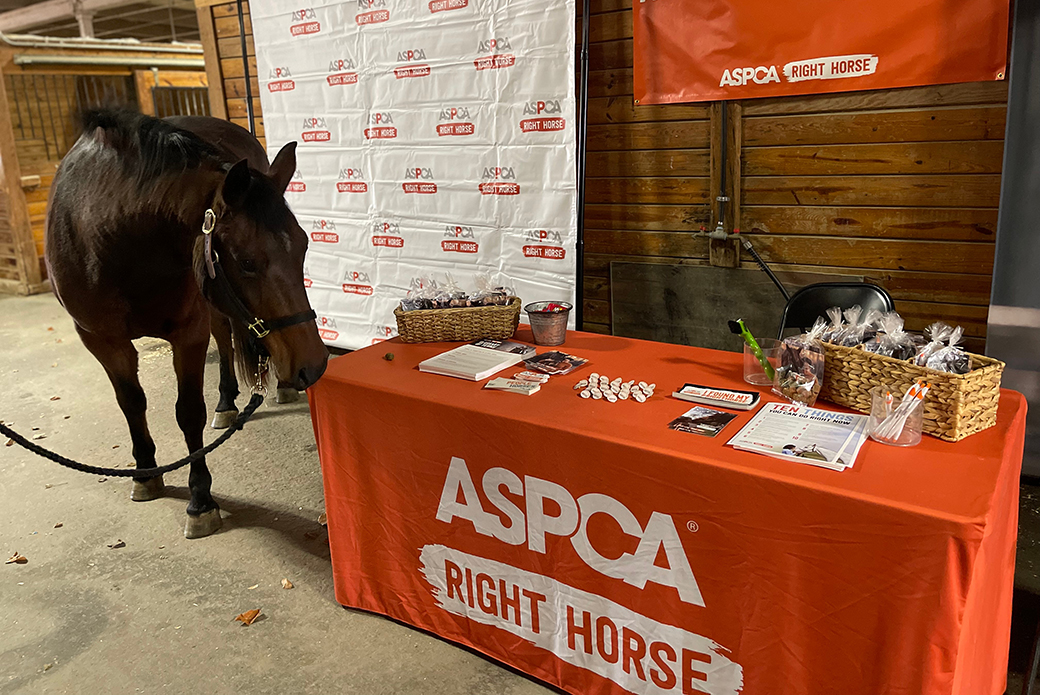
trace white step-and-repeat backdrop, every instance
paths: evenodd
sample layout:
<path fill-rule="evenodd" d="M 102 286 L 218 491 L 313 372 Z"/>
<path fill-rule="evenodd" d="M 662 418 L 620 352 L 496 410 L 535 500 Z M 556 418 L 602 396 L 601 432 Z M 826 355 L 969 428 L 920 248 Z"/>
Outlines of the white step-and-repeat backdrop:
<path fill-rule="evenodd" d="M 252 0 L 251 9 L 266 140 L 271 157 L 286 141 L 298 141 L 298 171 L 285 197 L 311 238 L 305 269 L 310 296 L 325 343 L 346 348 L 361 347 L 397 334 L 393 311 L 416 277 L 429 276 L 441 283 L 448 271 L 466 291 L 475 291 L 475 276 L 490 272 L 495 285 L 511 286 L 525 302 L 550 299 L 573 301 L 575 284 L 576 209 L 574 55 L 574 0 L 361 0 L 303 7 L 287 0 Z"/>

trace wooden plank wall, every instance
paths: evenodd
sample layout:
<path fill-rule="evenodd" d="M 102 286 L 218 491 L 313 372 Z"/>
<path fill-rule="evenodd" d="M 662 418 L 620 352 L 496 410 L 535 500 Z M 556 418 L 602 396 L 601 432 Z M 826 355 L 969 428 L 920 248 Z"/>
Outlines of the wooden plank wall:
<path fill-rule="evenodd" d="M 245 128 L 249 128 L 247 113 L 244 70 L 236 2 L 212 4 L 212 0 L 197 0 L 204 46 L 207 42 L 207 33 L 211 35 L 216 51 L 210 51 L 207 45 L 207 64 L 213 56 L 220 68 L 214 72 L 209 66 L 211 106 L 215 101 L 224 104 L 224 117 Z M 256 136 L 265 144 L 262 113 L 259 95 L 259 87 L 248 2 L 243 2 L 244 21 Z"/>
<path fill-rule="evenodd" d="M 778 270 L 860 275 L 889 289 L 912 330 L 941 317 L 964 325 L 972 349 L 981 349 L 985 332 L 993 259 L 1007 95 L 1006 82 L 980 83 L 714 104 L 643 106 L 634 104 L 632 82 L 633 49 L 631 0 L 592 0 L 585 231 L 584 328 L 610 333 L 609 263 L 613 260 L 708 265 L 708 241 L 696 233 L 716 224 L 712 201 L 720 193 L 718 143 L 726 136 L 732 154 L 727 177 L 727 227 L 749 235 L 762 257 Z M 198 0 L 200 17 L 210 19 L 222 93 L 217 96 L 231 120 L 247 128 L 244 84 L 236 4 Z M 247 16 L 246 33 L 258 134 L 263 133 L 251 29 Z M 756 267 L 744 252 L 741 266 Z M 724 133 L 720 119 L 723 107 L 728 119 Z"/>

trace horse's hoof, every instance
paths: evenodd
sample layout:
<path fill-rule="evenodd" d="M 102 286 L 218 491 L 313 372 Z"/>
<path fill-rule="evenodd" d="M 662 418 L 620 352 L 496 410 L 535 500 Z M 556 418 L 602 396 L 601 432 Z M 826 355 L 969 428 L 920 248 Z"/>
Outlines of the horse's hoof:
<path fill-rule="evenodd" d="M 187 539 L 195 539 L 205 537 L 213 534 L 222 527 L 222 522 L 219 509 L 215 508 L 196 516 L 192 515 L 187 516 L 184 534 Z"/>
<path fill-rule="evenodd" d="M 238 410 L 230 410 L 228 411 L 219 411 L 215 412 L 211 426 L 214 429 L 225 429 L 234 424 L 238 415 Z"/>
<path fill-rule="evenodd" d="M 276 403 L 280 404 L 284 404 L 296 402 L 299 400 L 299 392 L 292 388 L 278 388 L 276 394 Z"/>
<path fill-rule="evenodd" d="M 151 501 L 163 497 L 165 488 L 162 476 L 158 476 L 141 480 L 134 479 L 133 484 L 131 498 L 134 501 Z"/>

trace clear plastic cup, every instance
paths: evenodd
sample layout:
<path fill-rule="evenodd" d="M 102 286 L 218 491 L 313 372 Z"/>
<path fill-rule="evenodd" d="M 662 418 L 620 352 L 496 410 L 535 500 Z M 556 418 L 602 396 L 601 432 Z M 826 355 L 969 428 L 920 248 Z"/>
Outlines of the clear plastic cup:
<path fill-rule="evenodd" d="M 773 378 L 767 374 L 764 368 L 748 345 L 744 342 L 743 349 L 743 374 L 745 382 L 753 385 L 768 386 L 773 385 Z M 774 369 L 777 367 L 781 342 L 774 339 L 764 339 L 757 341 L 762 350 L 763 355 Z"/>
<path fill-rule="evenodd" d="M 557 346 L 565 343 L 569 313 L 572 308 L 571 303 L 560 301 L 554 302 L 537 302 L 526 305 L 523 310 L 528 314 L 528 318 L 532 331 L 535 344 L 545 346 Z M 564 311 L 545 311 L 550 304 L 566 307 Z"/>
<path fill-rule="evenodd" d="M 867 427 L 872 439 L 885 444 L 903 447 L 913 446 L 921 442 L 922 434 L 924 407 L 923 400 L 914 400 L 908 411 L 899 412 L 899 407 L 904 393 L 884 386 L 878 386 L 871 391 L 872 405 Z"/>

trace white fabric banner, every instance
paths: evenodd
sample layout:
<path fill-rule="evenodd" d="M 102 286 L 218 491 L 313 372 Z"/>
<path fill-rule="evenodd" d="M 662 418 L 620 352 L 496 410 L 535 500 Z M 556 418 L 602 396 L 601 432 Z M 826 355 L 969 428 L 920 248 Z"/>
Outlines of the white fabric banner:
<path fill-rule="evenodd" d="M 575 299 L 576 209 L 574 55 L 575 0 L 356 0 L 301 8 L 296 0 L 252 0 L 251 9 L 266 140 L 271 158 L 286 141 L 298 141 L 298 171 L 285 196 L 311 240 L 304 269 L 310 299 L 326 344 L 355 349 L 397 335 L 393 312 L 415 277 L 428 276 L 441 283 L 449 271 L 465 291 L 476 291 L 475 275 L 489 271 L 495 284 L 513 287 L 524 302 Z"/>

